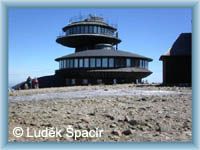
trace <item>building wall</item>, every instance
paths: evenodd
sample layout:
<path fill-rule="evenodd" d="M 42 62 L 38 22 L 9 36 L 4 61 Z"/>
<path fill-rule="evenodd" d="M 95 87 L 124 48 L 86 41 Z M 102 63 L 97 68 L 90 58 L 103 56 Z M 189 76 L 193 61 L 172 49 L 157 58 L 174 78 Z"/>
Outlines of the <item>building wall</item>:
<path fill-rule="evenodd" d="M 183 83 L 191 84 L 191 56 L 167 56 L 163 58 L 163 83 L 166 84 L 185 84 Z"/>

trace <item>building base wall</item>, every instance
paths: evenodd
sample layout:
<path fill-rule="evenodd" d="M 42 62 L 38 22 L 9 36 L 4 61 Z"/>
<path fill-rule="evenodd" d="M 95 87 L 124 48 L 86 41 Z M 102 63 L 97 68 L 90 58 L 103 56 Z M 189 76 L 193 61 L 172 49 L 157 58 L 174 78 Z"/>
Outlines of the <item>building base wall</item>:
<path fill-rule="evenodd" d="M 57 70 L 56 72 L 56 76 L 60 76 L 58 77 L 61 78 L 65 80 L 64 83 L 62 83 L 63 86 L 78 85 L 87 85 L 104 84 L 114 84 L 133 83 L 140 83 L 142 78 L 143 78 L 151 74 L 151 72 L 122 72 L 96 71 L 84 70 L 74 70 L 64 69 L 62 70 Z"/>
<path fill-rule="evenodd" d="M 191 85 L 191 56 L 169 56 L 171 57 L 167 57 L 163 58 L 163 84 L 187 84 Z"/>

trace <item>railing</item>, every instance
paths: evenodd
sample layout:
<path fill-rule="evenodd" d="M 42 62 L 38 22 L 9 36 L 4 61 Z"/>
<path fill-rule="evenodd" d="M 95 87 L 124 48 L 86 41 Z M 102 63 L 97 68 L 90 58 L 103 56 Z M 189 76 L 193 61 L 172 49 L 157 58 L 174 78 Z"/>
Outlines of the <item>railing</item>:
<path fill-rule="evenodd" d="M 117 24 L 115 23 L 110 23 L 110 20 L 109 22 L 107 18 L 105 21 L 105 17 L 102 16 L 104 15 L 99 15 L 97 16 L 96 14 L 92 15 L 92 14 L 85 15 L 79 14 L 78 16 L 74 16 L 72 17 L 68 20 L 69 24 L 71 24 L 76 22 L 85 21 L 83 20 L 93 21 L 97 21 L 102 22 L 114 27 L 115 28 L 117 28 Z"/>
<path fill-rule="evenodd" d="M 103 32 L 101 33 L 93 33 L 95 32 L 91 33 L 87 32 L 83 33 L 70 33 L 63 32 L 59 33 L 59 36 L 57 37 L 66 37 L 72 35 L 78 35 L 82 34 L 80 35 L 85 34 L 91 34 L 98 35 L 96 34 L 100 35 L 104 35 L 116 38 L 118 38 L 118 33 L 117 32 L 111 33 L 113 34 Z"/>

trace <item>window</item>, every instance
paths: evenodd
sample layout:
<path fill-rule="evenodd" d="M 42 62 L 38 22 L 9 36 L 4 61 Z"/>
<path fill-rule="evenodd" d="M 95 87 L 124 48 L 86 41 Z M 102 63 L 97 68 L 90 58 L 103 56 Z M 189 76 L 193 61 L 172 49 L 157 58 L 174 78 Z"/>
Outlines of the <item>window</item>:
<path fill-rule="evenodd" d="M 99 26 L 97 26 L 97 33 L 100 34 L 101 32 L 101 27 Z"/>
<path fill-rule="evenodd" d="M 145 68 L 148 69 L 148 61 L 145 61 Z"/>
<path fill-rule="evenodd" d="M 64 59 L 63 62 L 63 68 L 66 68 L 66 64 Z"/>
<path fill-rule="evenodd" d="M 90 67 L 93 68 L 95 67 L 95 58 L 90 58 Z"/>
<path fill-rule="evenodd" d="M 71 34 L 74 34 L 74 27 L 72 27 L 71 30 Z"/>
<path fill-rule="evenodd" d="M 102 31 L 104 31 L 101 33 L 105 34 L 105 28 L 104 27 Z"/>
<path fill-rule="evenodd" d="M 66 30 L 66 36 L 69 35 L 69 30 Z"/>
<path fill-rule="evenodd" d="M 126 67 L 131 67 L 131 60 L 132 59 L 128 58 L 126 60 Z"/>
<path fill-rule="evenodd" d="M 113 36 L 114 35 L 114 31 L 112 30 L 110 30 L 110 35 Z"/>
<path fill-rule="evenodd" d="M 61 70 L 63 67 L 63 60 L 61 60 Z"/>
<path fill-rule="evenodd" d="M 126 59 L 124 58 L 120 58 L 116 59 L 116 67 L 126 67 Z"/>
<path fill-rule="evenodd" d="M 114 58 L 109 58 L 109 67 L 112 68 L 114 67 Z"/>
<path fill-rule="evenodd" d="M 73 34 L 77 33 L 76 32 L 76 27 L 73 27 Z"/>
<path fill-rule="evenodd" d="M 103 58 L 102 61 L 102 67 L 106 67 L 104 68 L 108 67 L 108 58 Z"/>
<path fill-rule="evenodd" d="M 79 59 L 79 67 L 82 68 L 83 66 L 83 59 L 81 59 L 83 58 Z"/>
<path fill-rule="evenodd" d="M 69 59 L 67 59 L 66 62 L 66 68 L 69 68 Z"/>
<path fill-rule="evenodd" d="M 80 26 L 77 26 L 76 34 L 79 34 L 80 32 Z"/>
<path fill-rule="evenodd" d="M 85 32 L 83 33 L 88 33 L 88 26 L 85 26 Z"/>
<path fill-rule="evenodd" d="M 97 31 L 97 26 L 94 26 L 94 32 L 96 35 Z"/>
<path fill-rule="evenodd" d="M 74 34 L 78 33 L 77 32 L 77 27 L 75 25 L 74 30 Z"/>
<path fill-rule="evenodd" d="M 93 33 L 93 26 L 89 26 L 89 33 Z"/>
<path fill-rule="evenodd" d="M 84 67 L 87 68 L 89 67 L 89 59 L 88 58 L 84 58 Z"/>
<path fill-rule="evenodd" d="M 105 30 L 102 26 L 101 29 L 101 34 L 104 34 Z"/>
<path fill-rule="evenodd" d="M 143 60 L 143 68 L 145 68 L 145 60 Z"/>
<path fill-rule="evenodd" d="M 61 61 L 59 61 L 59 69 L 61 69 Z"/>
<path fill-rule="evenodd" d="M 74 68 L 78 68 L 78 59 L 74 59 Z"/>
<path fill-rule="evenodd" d="M 96 61 L 96 67 L 101 67 L 101 58 L 97 58 Z"/>
<path fill-rule="evenodd" d="M 116 62 L 116 67 L 120 67 L 120 59 L 118 58 L 116 58 L 115 64 Z"/>
<path fill-rule="evenodd" d="M 142 60 L 139 60 L 139 67 L 142 68 Z"/>
<path fill-rule="evenodd" d="M 108 32 L 108 29 L 106 27 L 105 29 L 105 33 L 107 36 Z"/>
<path fill-rule="evenodd" d="M 71 29 L 68 29 L 69 33 L 70 35 L 71 33 Z"/>
<path fill-rule="evenodd" d="M 69 62 L 69 68 L 73 68 L 73 59 L 70 59 Z"/>
<path fill-rule="evenodd" d="M 134 62 L 135 62 L 135 67 L 139 67 L 139 60 L 136 59 Z"/>
<path fill-rule="evenodd" d="M 80 26 L 80 33 L 83 34 L 84 32 L 84 26 Z"/>

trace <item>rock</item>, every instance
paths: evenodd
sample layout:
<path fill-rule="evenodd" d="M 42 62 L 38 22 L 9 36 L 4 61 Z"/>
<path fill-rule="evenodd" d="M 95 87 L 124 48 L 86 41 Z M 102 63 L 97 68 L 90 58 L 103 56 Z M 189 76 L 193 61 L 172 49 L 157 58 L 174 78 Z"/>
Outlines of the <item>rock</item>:
<path fill-rule="evenodd" d="M 111 133 L 111 134 L 119 136 L 121 136 L 121 132 L 118 130 L 113 130 Z"/>
<path fill-rule="evenodd" d="M 129 119 L 131 118 L 129 116 L 125 116 L 124 122 L 125 121 L 132 125 L 137 125 L 137 121 L 133 119 Z"/>
<path fill-rule="evenodd" d="M 44 123 L 46 124 L 41 124 L 41 126 L 50 127 L 52 127 L 52 124 L 48 123 Z"/>
<path fill-rule="evenodd" d="M 124 130 L 122 133 L 122 134 L 127 135 L 129 135 L 133 133 L 134 132 L 130 129 L 126 129 L 128 130 Z"/>
<path fill-rule="evenodd" d="M 168 115 L 166 115 L 165 118 L 172 118 Z"/>
<path fill-rule="evenodd" d="M 67 114 L 71 114 L 71 112 L 67 111 L 66 112 Z"/>
<path fill-rule="evenodd" d="M 186 134 L 186 135 L 190 137 L 192 136 L 192 132 L 190 131 L 188 131 L 184 133 Z"/>
<path fill-rule="evenodd" d="M 61 136 L 62 135 L 64 135 L 66 131 L 66 127 L 65 129 L 64 127 L 60 129 Z"/>
<path fill-rule="evenodd" d="M 145 98 L 141 98 L 141 99 L 136 100 L 138 101 L 147 101 L 147 99 Z"/>
<path fill-rule="evenodd" d="M 114 123 L 110 125 L 110 128 L 115 128 L 117 125 Z"/>
<path fill-rule="evenodd" d="M 108 114 L 103 115 L 111 120 L 114 120 L 115 119 L 112 115 Z"/>
<path fill-rule="evenodd" d="M 145 98 L 141 98 L 141 101 L 147 101 L 147 99 Z"/>
<path fill-rule="evenodd" d="M 36 126 L 36 124 L 34 123 L 30 123 L 30 126 Z"/>
<path fill-rule="evenodd" d="M 130 125 L 134 125 L 133 126 L 138 124 L 139 123 L 135 120 L 130 120 L 129 123 Z"/>
<path fill-rule="evenodd" d="M 154 102 L 158 102 L 158 99 L 155 98 L 151 101 Z"/>
<path fill-rule="evenodd" d="M 81 120 L 82 121 L 86 122 L 87 123 L 91 122 L 90 121 L 90 117 L 87 115 L 86 115 L 82 117 Z"/>
<path fill-rule="evenodd" d="M 155 130 L 159 132 L 161 132 L 161 128 L 159 123 L 156 123 L 156 125 Z"/>
<path fill-rule="evenodd" d="M 52 111 L 59 111 L 57 109 L 53 108 Z"/>
<path fill-rule="evenodd" d="M 82 124 L 78 124 L 77 127 L 79 129 L 85 129 L 85 126 Z"/>
<path fill-rule="evenodd" d="M 141 111 L 145 111 L 147 109 L 143 107 L 142 107 L 137 110 Z"/>
<path fill-rule="evenodd" d="M 88 113 L 88 115 L 93 116 L 95 116 L 95 113 L 93 111 L 92 113 Z"/>
<path fill-rule="evenodd" d="M 190 130 L 191 129 L 189 123 L 188 122 L 184 122 L 183 124 L 183 128 L 187 130 Z"/>
<path fill-rule="evenodd" d="M 129 122 L 131 120 L 129 116 L 125 116 L 124 122 L 125 121 Z"/>
<path fill-rule="evenodd" d="M 188 117 L 187 122 L 191 122 L 191 119 L 189 118 Z"/>

